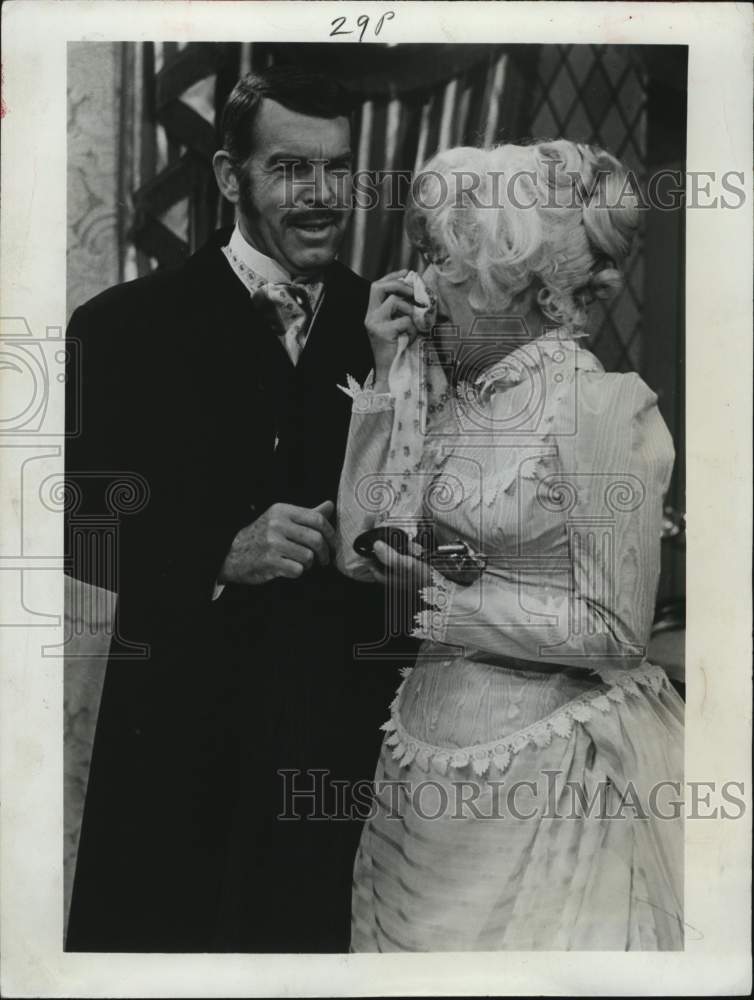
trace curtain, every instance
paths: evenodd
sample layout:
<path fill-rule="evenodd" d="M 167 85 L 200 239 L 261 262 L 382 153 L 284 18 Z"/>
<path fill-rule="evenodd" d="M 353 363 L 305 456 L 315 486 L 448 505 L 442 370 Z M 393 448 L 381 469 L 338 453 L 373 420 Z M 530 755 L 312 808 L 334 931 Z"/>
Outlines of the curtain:
<path fill-rule="evenodd" d="M 216 124 L 220 109 L 239 76 L 248 70 L 290 64 L 327 72 L 339 78 L 355 98 L 354 145 L 356 170 L 382 174 L 377 207 L 356 206 L 340 259 L 368 279 L 401 266 L 417 266 L 418 260 L 403 233 L 403 214 L 388 191 L 403 192 L 412 172 L 433 154 L 450 146 L 559 137 L 600 144 L 624 160 L 641 183 L 645 176 L 647 70 L 640 46 L 559 45 L 404 45 L 220 43 L 125 43 L 124 68 L 133 85 L 124 88 L 123 190 L 131 192 L 121 266 L 125 278 L 179 262 L 204 242 L 214 227 L 232 221 L 232 207 L 219 198 L 211 169 L 211 157 L 218 144 Z M 644 274 L 644 220 L 625 272 L 625 286 L 618 298 L 593 310 L 591 346 L 609 370 L 642 370 Z"/>
<path fill-rule="evenodd" d="M 132 191 L 127 243 L 123 248 L 123 270 L 125 278 L 145 273 L 155 267 L 176 264 L 201 244 L 213 228 L 232 219 L 231 206 L 220 203 L 211 169 L 211 157 L 218 144 L 216 122 L 223 104 L 241 72 L 273 65 L 295 64 L 332 73 L 352 92 L 357 107 L 353 140 L 357 169 L 377 172 L 400 171 L 406 176 L 436 151 L 461 143 L 491 142 L 521 132 L 525 103 L 527 66 L 533 74 L 533 47 L 520 47 L 515 59 L 500 45 L 450 45 L 441 47 L 422 45 L 385 46 L 325 45 L 125 43 L 129 53 L 125 61 L 134 83 L 126 95 L 125 131 L 128 135 L 124 152 L 125 189 Z M 383 201 L 375 211 L 357 207 L 340 259 L 366 277 L 415 262 L 402 234 L 402 211 L 384 207 Z"/>

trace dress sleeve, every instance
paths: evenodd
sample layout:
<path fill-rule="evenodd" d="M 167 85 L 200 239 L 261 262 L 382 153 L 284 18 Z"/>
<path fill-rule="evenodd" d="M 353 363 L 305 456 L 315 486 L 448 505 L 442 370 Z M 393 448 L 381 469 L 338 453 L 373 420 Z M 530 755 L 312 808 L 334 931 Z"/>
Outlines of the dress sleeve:
<path fill-rule="evenodd" d="M 673 459 L 672 441 L 656 405 L 656 397 L 637 375 L 587 374 L 578 377 L 578 432 L 559 439 L 557 471 L 541 479 L 520 479 L 517 484 L 521 524 L 537 522 L 542 551 L 522 560 L 496 561 L 472 586 L 464 587 L 439 579 L 424 595 L 430 609 L 419 614 L 417 636 L 503 656 L 583 667 L 607 675 L 612 668 L 625 669 L 642 661 L 651 626 L 659 576 L 662 500 L 668 486 Z M 561 540 L 547 551 L 543 540 L 549 537 Z"/>
<path fill-rule="evenodd" d="M 394 416 L 394 397 L 388 393 L 375 393 L 371 387 L 371 376 L 362 388 L 351 379 L 347 393 L 353 401 L 351 418 L 338 494 L 336 526 L 336 564 L 341 573 L 358 580 L 373 582 L 373 578 L 368 569 L 368 561 L 354 553 L 353 543 L 357 536 L 375 525 L 377 518 L 388 498 L 380 477 L 386 468 Z"/>

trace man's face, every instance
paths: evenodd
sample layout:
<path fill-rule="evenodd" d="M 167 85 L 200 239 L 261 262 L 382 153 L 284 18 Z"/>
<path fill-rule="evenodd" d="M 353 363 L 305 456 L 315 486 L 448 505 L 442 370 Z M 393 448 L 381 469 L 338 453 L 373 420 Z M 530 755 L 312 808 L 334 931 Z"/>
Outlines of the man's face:
<path fill-rule="evenodd" d="M 254 124 L 253 151 L 239 175 L 239 210 L 241 227 L 245 237 L 259 250 L 274 259 L 294 276 L 313 274 L 332 263 L 342 242 L 351 212 L 351 171 L 350 126 L 347 118 L 316 118 L 294 112 L 269 99 L 263 99 Z"/>

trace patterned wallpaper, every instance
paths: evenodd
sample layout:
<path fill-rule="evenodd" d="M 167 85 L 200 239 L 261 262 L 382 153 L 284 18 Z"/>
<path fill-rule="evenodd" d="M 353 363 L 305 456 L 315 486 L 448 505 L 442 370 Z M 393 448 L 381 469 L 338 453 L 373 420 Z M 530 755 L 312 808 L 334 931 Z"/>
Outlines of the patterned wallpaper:
<path fill-rule="evenodd" d="M 120 280 L 119 265 L 120 226 L 117 163 L 120 133 L 121 47 L 118 43 L 69 43 L 68 57 L 67 312 L 69 317 L 76 307 Z M 72 588 L 84 589 L 86 585 L 66 579 L 66 634 L 77 638 L 66 647 L 64 686 L 64 873 L 66 922 L 94 730 L 102 686 L 114 598 L 99 603 L 72 596 Z M 84 623 L 70 621 L 75 608 L 94 606 L 104 609 L 103 620 Z"/>
<path fill-rule="evenodd" d="M 120 131 L 121 47 L 118 43 L 71 42 L 68 49 L 68 172 L 67 193 L 68 203 L 67 302 L 68 316 L 77 307 L 99 292 L 119 281 L 120 236 L 118 175 L 117 164 Z"/>

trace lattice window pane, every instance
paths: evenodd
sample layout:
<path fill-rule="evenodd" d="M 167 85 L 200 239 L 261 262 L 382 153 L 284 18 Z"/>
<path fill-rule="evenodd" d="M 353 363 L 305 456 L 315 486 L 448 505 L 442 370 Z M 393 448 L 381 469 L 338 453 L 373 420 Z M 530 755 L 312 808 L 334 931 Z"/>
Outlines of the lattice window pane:
<path fill-rule="evenodd" d="M 634 173 L 639 183 L 643 183 L 646 160 L 646 77 L 642 62 L 633 49 L 619 46 L 558 45 L 543 47 L 538 63 L 532 104 L 531 135 L 537 138 L 563 138 L 600 145 L 621 159 Z M 643 215 L 633 250 L 624 267 L 625 287 L 610 304 L 597 303 L 590 324 L 591 346 L 607 368 L 621 371 L 638 369 L 641 362 L 643 295 Z"/>

